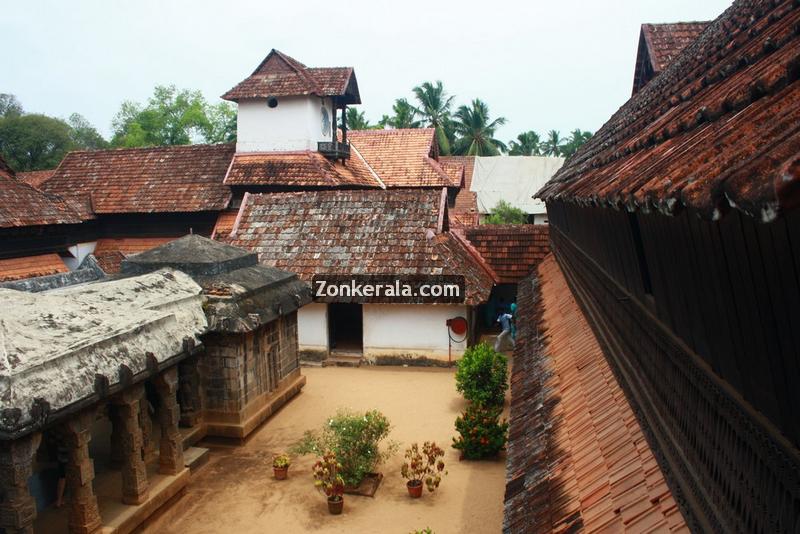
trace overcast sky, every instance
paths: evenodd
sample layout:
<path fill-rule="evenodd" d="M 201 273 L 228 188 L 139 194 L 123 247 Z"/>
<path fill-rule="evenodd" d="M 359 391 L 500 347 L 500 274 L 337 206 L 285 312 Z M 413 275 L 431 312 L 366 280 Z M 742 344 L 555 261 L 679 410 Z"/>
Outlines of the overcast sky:
<path fill-rule="evenodd" d="M 407 0 L 403 2 L 290 0 L 230 1 L 68 1 L 2 0 L 0 23 L 0 91 L 15 94 L 27 111 L 64 117 L 78 111 L 108 136 L 112 118 L 123 100 L 145 101 L 157 84 L 175 84 L 181 88 L 200 89 L 211 102 L 250 73 L 273 47 L 310 66 L 354 66 L 363 103 L 360 107 L 373 122 L 390 111 L 397 97 L 411 98 L 411 88 L 424 81 L 440 79 L 459 105 L 479 96 L 488 103 L 492 116 L 505 116 L 509 122 L 499 133 L 505 142 L 521 131 L 559 129 L 565 134 L 574 127 L 596 131 L 630 95 L 640 23 L 714 19 L 731 4 L 729 0 L 485 1 Z"/>

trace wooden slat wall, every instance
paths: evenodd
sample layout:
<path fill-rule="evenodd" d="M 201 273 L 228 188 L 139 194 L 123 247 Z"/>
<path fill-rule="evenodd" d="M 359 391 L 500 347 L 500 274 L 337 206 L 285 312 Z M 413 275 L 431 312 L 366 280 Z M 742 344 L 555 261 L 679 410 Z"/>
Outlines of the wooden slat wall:
<path fill-rule="evenodd" d="M 688 211 L 674 218 L 656 214 L 635 214 L 642 238 L 644 261 L 649 272 L 653 296 L 646 296 L 630 219 L 625 211 L 551 203 L 548 207 L 550 224 L 563 232 L 633 298 L 656 315 L 660 321 L 707 363 L 716 374 L 736 389 L 748 403 L 764 415 L 796 446 L 800 446 L 800 362 L 800 280 L 797 267 L 800 260 L 800 215 L 791 215 L 766 225 L 734 211 L 718 222 L 703 221 Z"/>

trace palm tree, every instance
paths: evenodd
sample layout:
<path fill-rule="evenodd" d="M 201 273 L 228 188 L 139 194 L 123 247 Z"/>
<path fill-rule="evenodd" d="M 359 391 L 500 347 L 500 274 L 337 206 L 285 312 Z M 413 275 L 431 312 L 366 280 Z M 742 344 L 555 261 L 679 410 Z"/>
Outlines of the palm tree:
<path fill-rule="evenodd" d="M 490 122 L 488 106 L 479 99 L 474 99 L 469 107 L 465 105 L 459 107 L 455 114 L 454 129 L 459 138 L 455 144 L 455 153 L 460 155 L 481 156 L 499 155 L 501 151 L 507 150 L 505 144 L 494 138 L 496 129 L 506 123 L 506 118 L 500 117 Z"/>
<path fill-rule="evenodd" d="M 539 136 L 536 132 L 531 130 L 518 135 L 516 140 L 509 141 L 509 155 L 514 156 L 529 156 L 540 155 L 540 140 Z"/>
<path fill-rule="evenodd" d="M 449 95 L 445 92 L 441 81 L 436 81 L 435 85 L 427 82 L 412 88 L 419 105 L 415 111 L 424 119 L 428 126 L 436 129 L 436 136 L 440 153 L 445 156 L 451 153 L 451 145 L 447 130 L 450 120 L 450 111 L 454 97 Z"/>
<path fill-rule="evenodd" d="M 346 113 L 347 128 L 350 130 L 364 130 L 372 128 L 365 116 L 365 112 L 360 112 L 354 108 L 348 107 Z"/>
<path fill-rule="evenodd" d="M 561 156 L 564 142 L 557 130 L 550 130 L 545 141 L 541 143 L 540 148 L 543 155 L 552 156 Z"/>
<path fill-rule="evenodd" d="M 394 115 L 390 117 L 384 115 L 381 122 L 393 128 L 420 128 L 421 122 L 415 119 L 417 115 L 417 109 L 410 104 L 404 97 L 400 99 L 397 99 L 393 107 Z"/>
<path fill-rule="evenodd" d="M 592 133 L 588 131 L 583 131 L 579 129 L 576 129 L 572 131 L 568 140 L 562 147 L 562 155 L 565 157 L 570 157 L 587 141 L 592 137 Z"/>

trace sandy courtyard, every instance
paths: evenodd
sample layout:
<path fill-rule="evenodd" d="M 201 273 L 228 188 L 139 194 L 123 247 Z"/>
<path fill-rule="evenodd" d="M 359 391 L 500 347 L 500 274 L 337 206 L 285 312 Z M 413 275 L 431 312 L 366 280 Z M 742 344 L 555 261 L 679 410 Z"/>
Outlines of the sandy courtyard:
<path fill-rule="evenodd" d="M 303 368 L 308 380 L 307 385 L 297 397 L 262 426 L 244 447 L 212 447 L 210 461 L 194 475 L 186 494 L 145 531 L 149 533 L 297 533 L 306 532 L 393 533 L 404 534 L 429 526 L 436 534 L 500 532 L 502 524 L 505 458 L 482 462 L 458 462 L 458 451 L 451 447 L 455 418 L 465 405 L 455 389 L 453 370 L 384 367 L 345 368 Z M 315 460 L 312 456 L 295 458 L 287 481 L 277 481 L 272 478 L 271 459 L 273 453 L 287 448 L 303 435 L 303 430 L 320 427 L 340 406 L 362 411 L 373 407 L 386 414 L 393 426 L 390 438 L 401 444 L 398 452 L 379 468 L 386 477 L 374 498 L 346 495 L 344 514 L 338 517 L 329 515 L 325 498 L 313 488 L 311 467 Z M 448 474 L 435 494 L 425 492 L 421 499 L 411 500 L 399 474 L 403 450 L 412 441 L 434 440 L 445 448 Z"/>

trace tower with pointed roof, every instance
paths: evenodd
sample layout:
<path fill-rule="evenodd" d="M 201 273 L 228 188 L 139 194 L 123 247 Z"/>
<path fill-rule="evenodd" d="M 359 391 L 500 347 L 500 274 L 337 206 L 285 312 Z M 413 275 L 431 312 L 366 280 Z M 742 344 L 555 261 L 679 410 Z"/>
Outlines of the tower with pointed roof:
<path fill-rule="evenodd" d="M 344 159 L 350 156 L 346 135 L 347 128 L 345 119 L 346 105 L 360 104 L 360 96 L 354 71 L 352 67 L 311 68 L 278 51 L 273 49 L 249 77 L 224 94 L 221 98 L 238 103 L 237 152 L 262 152 L 317 151 L 332 159 Z M 341 140 L 337 135 L 337 126 L 342 130 Z"/>

